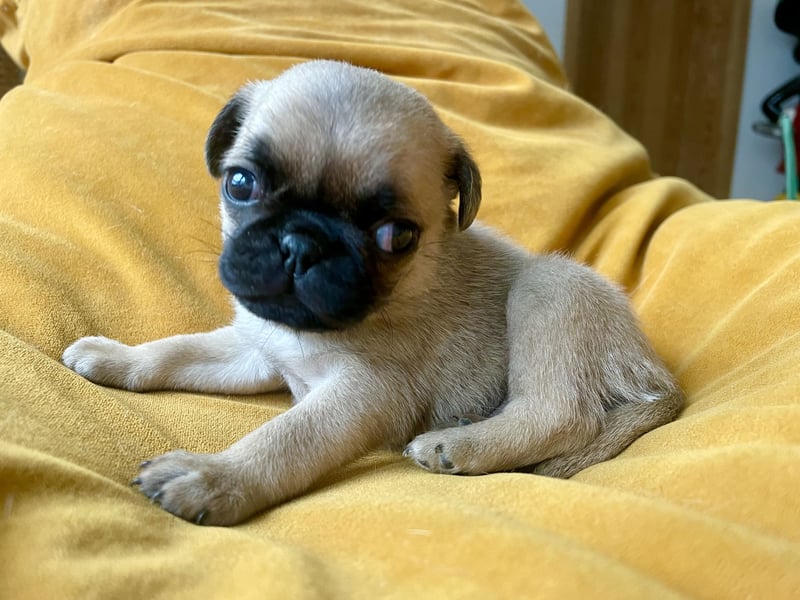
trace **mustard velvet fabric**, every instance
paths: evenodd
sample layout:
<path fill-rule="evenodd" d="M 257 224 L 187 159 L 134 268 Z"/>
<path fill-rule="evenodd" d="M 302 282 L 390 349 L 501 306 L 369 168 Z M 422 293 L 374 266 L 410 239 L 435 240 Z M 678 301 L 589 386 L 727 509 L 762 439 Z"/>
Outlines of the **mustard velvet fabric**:
<path fill-rule="evenodd" d="M 26 81 L 0 100 L 0 597 L 5 598 L 793 598 L 800 589 L 800 209 L 796 203 L 713 201 L 687 182 L 652 175 L 645 151 L 604 116 L 567 92 L 565 78 L 537 22 L 511 0 L 435 0 L 245 1 L 23 0 L 2 41 L 29 69 Z M 225 325 L 232 312 L 214 265 L 219 246 L 216 186 L 204 169 L 203 142 L 208 126 L 228 96 L 246 80 L 272 77 L 296 61 L 320 57 L 342 59 L 383 71 L 421 90 L 474 151 L 485 181 L 481 217 L 534 251 L 568 251 L 628 287 L 647 334 L 688 392 L 688 404 L 678 421 L 647 434 L 621 455 L 563 482 L 520 473 L 461 477 L 428 474 L 391 452 L 377 452 L 327 476 L 307 494 L 232 528 L 205 528 L 183 522 L 152 505 L 128 484 L 141 460 L 175 448 L 216 452 L 290 405 L 285 394 L 240 397 L 161 392 L 137 394 L 91 385 L 59 364 L 60 353 L 78 336 L 101 334 L 132 343 Z"/>

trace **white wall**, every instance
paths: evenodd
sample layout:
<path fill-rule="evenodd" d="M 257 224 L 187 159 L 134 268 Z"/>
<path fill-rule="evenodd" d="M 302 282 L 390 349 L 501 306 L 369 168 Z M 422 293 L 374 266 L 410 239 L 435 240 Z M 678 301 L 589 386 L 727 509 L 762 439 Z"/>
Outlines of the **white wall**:
<path fill-rule="evenodd" d="M 750 26 L 737 137 L 737 142 L 731 186 L 731 197 L 740 198 L 772 199 L 783 190 L 783 176 L 775 171 L 782 156 L 782 147 L 779 141 L 761 136 L 752 131 L 752 122 L 765 119 L 760 110 L 760 103 L 768 93 L 792 77 L 800 73 L 800 65 L 794 62 L 792 55 L 795 38 L 779 31 L 774 25 L 773 16 L 777 0 L 751 0 Z M 524 4 L 541 22 L 563 60 L 567 0 L 523 0 Z M 638 0 L 654 2 L 659 0 Z"/>
<path fill-rule="evenodd" d="M 567 0 L 521 0 L 527 8 L 537 19 L 543 27 L 547 34 L 558 55 L 563 61 L 564 53 L 564 40 L 566 21 L 566 14 Z"/>
<path fill-rule="evenodd" d="M 731 197 L 738 198 L 772 199 L 783 190 L 783 176 L 775 171 L 782 157 L 782 147 L 780 142 L 757 134 L 752 131 L 752 122 L 759 120 L 766 120 L 760 110 L 760 104 L 769 92 L 800 73 L 800 66 L 793 60 L 792 53 L 796 38 L 777 30 L 773 20 L 776 0 L 752 0 L 750 20 L 750 28 L 737 139 L 737 143 L 731 187 Z"/>

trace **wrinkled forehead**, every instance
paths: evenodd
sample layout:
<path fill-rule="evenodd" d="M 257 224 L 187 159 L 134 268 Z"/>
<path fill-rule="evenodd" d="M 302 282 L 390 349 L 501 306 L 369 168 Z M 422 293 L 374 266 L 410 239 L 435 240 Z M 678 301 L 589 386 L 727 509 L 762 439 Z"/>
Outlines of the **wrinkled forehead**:
<path fill-rule="evenodd" d="M 325 129 L 295 115 L 278 119 L 265 117 L 264 113 L 252 113 L 254 118 L 248 120 L 248 134 L 239 138 L 233 156 L 246 156 L 272 178 L 279 179 L 283 185 L 290 185 L 297 190 L 310 193 L 324 189 L 342 196 L 352 193 L 359 194 L 395 179 L 404 168 L 402 164 L 409 153 L 405 145 L 407 140 L 399 139 L 391 130 L 377 131 L 354 127 L 343 136 L 330 128 Z"/>
<path fill-rule="evenodd" d="M 400 198 L 417 192 L 413 175 L 423 170 L 442 173 L 448 152 L 446 129 L 423 98 L 405 87 L 382 77 L 366 81 L 334 80 L 276 80 L 250 88 L 242 128 L 225 163 L 250 160 L 274 186 L 291 186 L 298 195 L 336 198 L 339 203 L 352 203 L 391 187 L 394 198 Z"/>

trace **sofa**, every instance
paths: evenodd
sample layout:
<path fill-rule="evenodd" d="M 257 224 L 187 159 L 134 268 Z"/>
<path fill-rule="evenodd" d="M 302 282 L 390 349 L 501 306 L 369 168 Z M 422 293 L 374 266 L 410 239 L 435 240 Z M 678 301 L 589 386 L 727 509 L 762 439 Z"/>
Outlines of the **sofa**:
<path fill-rule="evenodd" d="M 0 103 L 0 598 L 796 598 L 800 593 L 800 211 L 798 203 L 713 199 L 686 181 L 653 173 L 645 149 L 596 109 L 571 94 L 562 67 L 536 19 L 514 0 L 234 0 L 3 0 L 2 46 L 27 73 Z M 209 124 L 229 96 L 248 80 L 273 77 L 295 62 L 328 57 L 377 69 L 424 92 L 447 124 L 464 138 L 482 171 L 484 201 L 478 217 L 534 252 L 565 252 L 592 266 L 627 289 L 648 338 L 687 392 L 687 404 L 676 421 L 644 435 L 620 455 L 562 481 L 519 472 L 467 477 L 429 474 L 395 452 L 378 450 L 322 478 L 309 492 L 230 528 L 200 527 L 167 514 L 129 484 L 142 460 L 176 448 L 216 452 L 291 406 L 288 395 L 223 396 L 173 392 L 135 393 L 94 385 L 65 368 L 58 360 L 66 346 L 83 335 L 104 335 L 130 343 L 216 328 L 231 319 L 232 306 L 216 275 L 220 246 L 217 185 L 204 168 L 203 143 Z"/>

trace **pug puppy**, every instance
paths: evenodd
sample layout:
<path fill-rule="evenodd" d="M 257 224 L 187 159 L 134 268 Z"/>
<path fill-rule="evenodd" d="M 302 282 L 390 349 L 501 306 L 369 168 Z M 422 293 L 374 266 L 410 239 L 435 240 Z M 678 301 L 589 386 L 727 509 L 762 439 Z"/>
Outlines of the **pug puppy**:
<path fill-rule="evenodd" d="M 64 364 L 93 382 L 138 391 L 165 389 L 228 394 L 254 394 L 289 388 L 295 405 L 219 453 L 201 454 L 179 450 L 145 461 L 133 484 L 173 515 L 205 525 L 230 525 L 302 493 L 328 472 L 381 446 L 405 447 L 404 455 L 434 473 L 481 474 L 528 467 L 538 474 L 564 478 L 618 454 L 642 434 L 675 418 L 684 400 L 678 385 L 648 344 L 622 292 L 588 268 L 559 255 L 534 256 L 474 221 L 481 199 L 481 175 L 466 147 L 418 92 L 374 71 L 333 61 L 312 61 L 293 67 L 275 79 L 248 84 L 224 107 L 210 128 L 205 149 L 208 169 L 220 181 L 223 248 L 218 264 L 221 281 L 234 297 L 235 315 L 232 324 L 212 332 L 176 336 L 131 347 L 103 337 L 80 338 L 63 353 Z"/>

